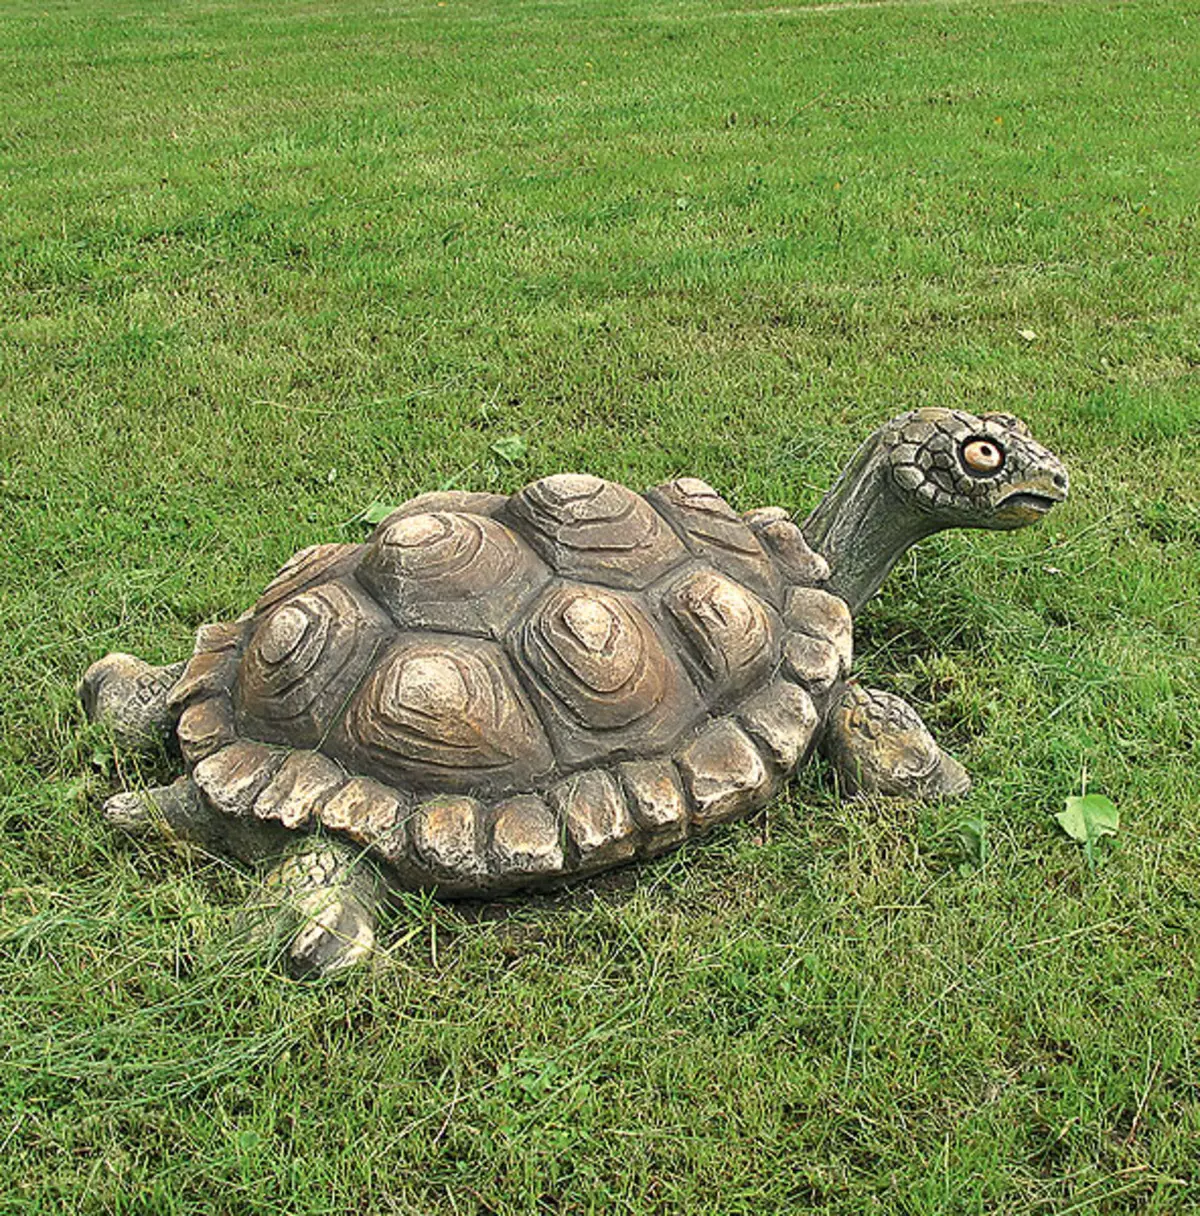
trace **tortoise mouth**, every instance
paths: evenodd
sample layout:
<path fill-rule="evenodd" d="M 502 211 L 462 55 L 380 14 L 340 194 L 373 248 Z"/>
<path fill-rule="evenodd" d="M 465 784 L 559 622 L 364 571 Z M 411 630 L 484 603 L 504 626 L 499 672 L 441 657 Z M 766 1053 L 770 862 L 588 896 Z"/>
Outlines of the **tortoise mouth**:
<path fill-rule="evenodd" d="M 1005 513 L 1024 513 L 1031 512 L 1039 516 L 1046 514 L 1063 500 L 1063 496 L 1054 496 L 1044 493 L 1023 490 L 1007 496 L 1000 504 L 1000 510 Z"/>
<path fill-rule="evenodd" d="M 1065 474 L 1061 479 L 1047 476 L 1037 476 L 1011 487 L 996 505 L 992 526 L 1003 529 L 1015 529 L 1038 522 L 1067 497 Z"/>
<path fill-rule="evenodd" d="M 997 515 L 1000 520 L 1018 525 L 1034 522 L 1044 516 L 1067 497 L 1067 479 L 1064 471 L 1039 471 L 1010 487 L 997 504 Z"/>

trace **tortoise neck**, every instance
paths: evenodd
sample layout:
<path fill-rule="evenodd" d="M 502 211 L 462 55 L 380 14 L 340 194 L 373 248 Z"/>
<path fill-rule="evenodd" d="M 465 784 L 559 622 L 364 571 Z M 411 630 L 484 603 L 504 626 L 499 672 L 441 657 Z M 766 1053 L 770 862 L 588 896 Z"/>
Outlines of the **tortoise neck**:
<path fill-rule="evenodd" d="M 829 589 L 846 601 L 854 614 L 877 590 L 895 564 L 912 545 L 942 528 L 934 518 L 913 508 L 901 496 L 890 475 L 886 448 L 878 431 L 858 451 L 802 527 L 808 545 L 827 559 L 830 568 Z"/>

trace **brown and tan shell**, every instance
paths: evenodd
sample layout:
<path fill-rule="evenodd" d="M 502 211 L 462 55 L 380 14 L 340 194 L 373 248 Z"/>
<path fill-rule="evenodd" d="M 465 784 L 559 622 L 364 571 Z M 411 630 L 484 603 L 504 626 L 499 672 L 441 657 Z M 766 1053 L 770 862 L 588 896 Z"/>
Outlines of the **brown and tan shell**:
<path fill-rule="evenodd" d="M 297 554 L 238 623 L 202 628 L 194 657 L 174 691 L 181 747 L 205 799 L 224 814 L 346 836 L 387 865 L 398 883 L 471 895 L 551 882 L 658 852 L 762 804 L 812 751 L 830 694 L 848 674 L 852 623 L 845 603 L 820 588 L 829 571 L 784 512 L 772 508 L 739 516 L 708 484 L 686 477 L 641 495 L 596 477 L 568 474 L 540 479 L 512 497 L 448 492 L 421 496 L 388 515 L 364 545 L 320 545 Z"/>

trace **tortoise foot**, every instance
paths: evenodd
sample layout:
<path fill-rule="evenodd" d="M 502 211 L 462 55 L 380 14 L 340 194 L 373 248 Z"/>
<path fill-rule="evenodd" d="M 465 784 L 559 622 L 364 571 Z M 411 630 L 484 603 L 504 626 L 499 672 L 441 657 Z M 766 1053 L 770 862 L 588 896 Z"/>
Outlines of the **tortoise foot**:
<path fill-rule="evenodd" d="M 79 685 L 78 692 L 84 711 L 90 721 L 108 723 L 118 744 L 131 750 L 154 749 L 170 741 L 179 716 L 179 710 L 168 707 L 167 699 L 171 689 L 183 674 L 185 661 L 156 668 L 134 656 L 118 652 L 109 654 L 88 668 Z"/>
<path fill-rule="evenodd" d="M 905 797 L 922 801 L 962 796 L 970 788 L 970 779 L 964 767 L 938 745 L 916 711 L 896 695 L 850 683 L 830 711 L 824 747 L 845 790 L 852 795 L 880 795 Z"/>
<path fill-rule="evenodd" d="M 375 949 L 377 918 L 357 900 L 345 899 L 329 903 L 295 936 L 288 950 L 287 959 L 289 970 L 299 977 L 310 975 L 323 976 L 336 973 L 366 960 Z"/>
<path fill-rule="evenodd" d="M 277 947 L 289 971 L 298 977 L 331 975 L 365 961 L 375 950 L 379 911 L 384 895 L 382 885 L 369 863 L 353 850 L 336 841 L 311 837 L 301 848 L 282 859 L 265 878 L 263 903 L 254 910 L 254 936 Z"/>

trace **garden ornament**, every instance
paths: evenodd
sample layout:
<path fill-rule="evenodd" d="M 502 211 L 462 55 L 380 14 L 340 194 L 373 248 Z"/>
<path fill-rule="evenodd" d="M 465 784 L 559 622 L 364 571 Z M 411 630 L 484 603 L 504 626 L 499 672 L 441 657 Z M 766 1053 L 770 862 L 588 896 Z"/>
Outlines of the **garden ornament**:
<path fill-rule="evenodd" d="M 850 677 L 853 617 L 905 551 L 922 538 L 951 527 L 1008 530 L 1035 522 L 1068 495 L 1064 466 L 1011 415 L 925 408 L 889 421 L 871 436 L 802 527 L 781 507 L 738 513 L 707 483 L 683 477 L 642 494 L 594 476 L 565 474 L 539 479 L 513 496 L 453 491 L 421 495 L 389 514 L 365 543 L 321 544 L 295 554 L 250 610 L 233 622 L 202 626 L 190 661 L 157 669 L 121 653 L 92 664 L 80 685 L 86 714 L 109 723 L 118 744 L 177 744 L 187 774 L 169 786 L 111 796 L 103 811 L 118 828 L 270 864 L 265 886 L 294 971 L 326 973 L 360 960 L 374 948 L 380 907 L 391 891 L 417 888 L 452 897 L 482 897 L 546 887 L 660 853 L 763 804 L 820 749 L 847 791 L 928 799 L 962 794 L 970 784 L 962 766 L 939 747 L 914 710 L 893 694 L 863 687 Z"/>

